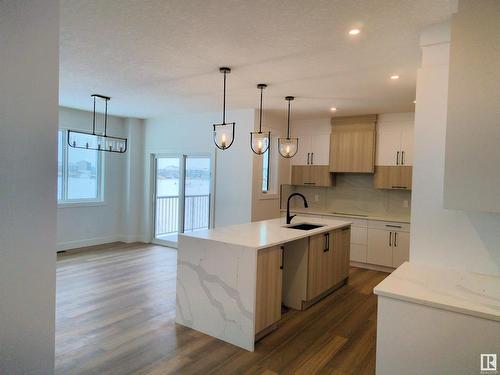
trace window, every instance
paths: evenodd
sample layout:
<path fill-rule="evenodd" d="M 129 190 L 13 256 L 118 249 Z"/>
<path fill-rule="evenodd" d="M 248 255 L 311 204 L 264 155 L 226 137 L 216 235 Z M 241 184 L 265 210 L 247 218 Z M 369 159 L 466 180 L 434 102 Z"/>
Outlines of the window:
<path fill-rule="evenodd" d="M 270 148 L 268 148 L 266 152 L 262 155 L 263 164 L 262 165 L 262 191 L 263 193 L 267 193 L 269 191 L 270 183 Z"/>
<path fill-rule="evenodd" d="M 80 149 L 69 147 L 67 143 L 67 130 L 59 130 L 58 135 L 58 170 L 57 195 L 58 203 L 91 202 L 98 202 L 102 201 L 102 158 L 100 151 Z"/>

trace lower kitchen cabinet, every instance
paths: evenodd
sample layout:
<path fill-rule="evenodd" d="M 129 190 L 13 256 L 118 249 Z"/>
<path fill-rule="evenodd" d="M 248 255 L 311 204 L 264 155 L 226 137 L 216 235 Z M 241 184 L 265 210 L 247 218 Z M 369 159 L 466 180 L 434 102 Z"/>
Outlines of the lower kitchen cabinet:
<path fill-rule="evenodd" d="M 392 267 L 393 262 L 392 261 L 392 233 L 393 232 L 379 229 L 368 229 L 367 263 L 385 266 Z"/>
<path fill-rule="evenodd" d="M 395 234 L 393 252 L 393 262 L 392 267 L 398 267 L 404 262 L 409 260 L 410 234 L 407 232 L 392 232 Z"/>
<path fill-rule="evenodd" d="M 367 263 L 395 268 L 409 260 L 409 233 L 401 231 L 380 229 L 368 229 Z"/>
<path fill-rule="evenodd" d="M 282 284 L 283 276 L 282 278 L 283 260 L 283 248 L 279 246 L 274 246 L 269 248 L 259 250 L 257 257 L 257 277 L 256 300 L 255 332 L 258 333 L 278 322 L 281 318 Z"/>

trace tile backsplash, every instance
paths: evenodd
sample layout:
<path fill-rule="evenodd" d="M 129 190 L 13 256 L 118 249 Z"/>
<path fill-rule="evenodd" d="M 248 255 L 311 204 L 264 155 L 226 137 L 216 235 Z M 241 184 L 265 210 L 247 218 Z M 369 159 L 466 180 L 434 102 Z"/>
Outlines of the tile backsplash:
<path fill-rule="evenodd" d="M 294 192 L 302 193 L 306 198 L 310 208 L 314 208 L 342 212 L 360 212 L 368 214 L 373 214 L 410 215 L 411 205 L 411 191 L 374 189 L 373 184 L 373 175 L 369 174 L 336 174 L 336 185 L 333 187 L 318 187 L 282 185 L 281 207 L 286 209 L 286 200 L 289 195 Z M 293 199 L 290 205 L 294 208 L 303 207 L 300 199 Z"/>

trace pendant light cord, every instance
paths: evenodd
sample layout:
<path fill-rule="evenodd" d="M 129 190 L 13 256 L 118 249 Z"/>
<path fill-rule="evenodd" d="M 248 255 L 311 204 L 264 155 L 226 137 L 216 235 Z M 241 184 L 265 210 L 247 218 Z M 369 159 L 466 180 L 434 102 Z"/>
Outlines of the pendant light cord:
<path fill-rule="evenodd" d="M 107 111 L 108 99 L 105 99 L 105 111 L 104 128 L 104 136 L 106 136 L 107 132 Z"/>
<path fill-rule="evenodd" d="M 287 139 L 290 139 L 290 110 L 291 102 L 292 101 L 288 100 L 288 122 L 287 135 Z"/>
<path fill-rule="evenodd" d="M 92 132 L 94 136 L 95 134 L 95 129 L 96 117 L 95 119 L 96 115 L 96 98 L 94 95 L 93 100 L 93 130 Z"/>
<path fill-rule="evenodd" d="M 221 123 L 225 124 L 226 123 L 225 118 L 226 99 L 226 71 L 224 71 L 223 74 L 224 74 L 223 93 L 223 122 Z"/>
<path fill-rule="evenodd" d="M 262 132 L 262 110 L 263 104 L 262 106 L 263 100 L 263 91 L 264 87 L 261 87 L 260 90 L 261 90 L 260 97 L 260 109 L 259 126 L 259 134 L 263 133 Z"/>

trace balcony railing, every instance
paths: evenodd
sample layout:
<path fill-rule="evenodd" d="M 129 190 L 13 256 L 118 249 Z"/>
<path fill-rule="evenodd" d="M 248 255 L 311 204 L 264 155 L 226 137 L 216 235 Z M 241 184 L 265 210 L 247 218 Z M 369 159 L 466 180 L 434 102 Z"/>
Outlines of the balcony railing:
<path fill-rule="evenodd" d="M 156 236 L 177 233 L 179 230 L 179 196 L 158 196 L 156 202 L 156 228 L 155 232 Z M 209 223 L 210 201 L 210 195 L 188 195 L 185 197 L 184 216 L 184 232 L 208 228 Z"/>

